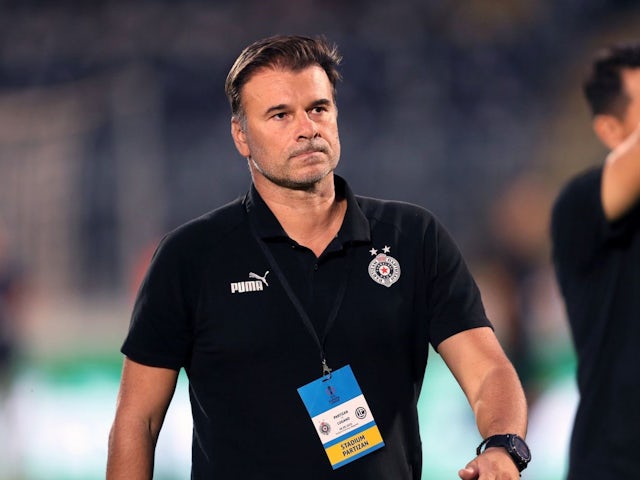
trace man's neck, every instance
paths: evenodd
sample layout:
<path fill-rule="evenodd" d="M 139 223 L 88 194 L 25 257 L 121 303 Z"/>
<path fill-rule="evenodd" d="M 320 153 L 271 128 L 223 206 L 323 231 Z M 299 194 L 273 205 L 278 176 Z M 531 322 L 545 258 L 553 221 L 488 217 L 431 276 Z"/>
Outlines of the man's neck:
<path fill-rule="evenodd" d="M 260 195 L 279 222 L 289 237 L 311 250 L 319 257 L 339 231 L 346 211 L 346 200 L 336 196 L 332 173 L 312 190 L 296 190 L 283 188 L 266 181 L 261 181 L 254 178 L 254 184 Z"/>

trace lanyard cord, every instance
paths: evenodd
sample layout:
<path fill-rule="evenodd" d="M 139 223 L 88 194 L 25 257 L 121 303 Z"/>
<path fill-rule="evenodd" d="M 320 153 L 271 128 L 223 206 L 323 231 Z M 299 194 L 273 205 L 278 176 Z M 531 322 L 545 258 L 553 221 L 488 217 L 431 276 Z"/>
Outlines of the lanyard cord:
<path fill-rule="evenodd" d="M 324 345 L 328 332 L 334 324 L 345 294 L 352 262 L 348 262 L 346 270 L 340 283 L 339 288 L 334 305 L 327 319 L 322 337 L 320 338 L 308 314 L 295 294 L 290 284 L 267 245 L 259 236 L 252 221 L 249 221 L 252 233 L 262 250 L 274 272 L 280 281 L 284 289 L 297 311 L 300 317 L 302 322 L 314 340 L 319 349 L 321 359 L 323 376 L 330 376 L 332 369 L 328 366 L 324 350 Z M 353 258 L 353 254 L 349 255 Z"/>

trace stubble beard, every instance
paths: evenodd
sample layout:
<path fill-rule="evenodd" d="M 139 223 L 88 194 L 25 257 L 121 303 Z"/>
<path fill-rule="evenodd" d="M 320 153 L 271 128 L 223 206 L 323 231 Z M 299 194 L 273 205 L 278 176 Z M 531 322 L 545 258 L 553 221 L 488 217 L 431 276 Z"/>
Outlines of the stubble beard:
<path fill-rule="evenodd" d="M 293 178 L 292 176 L 278 175 L 274 172 L 264 169 L 257 163 L 253 157 L 249 157 L 250 169 L 259 172 L 265 178 L 272 183 L 280 187 L 293 190 L 306 191 L 313 191 L 319 182 L 320 182 L 335 170 L 338 162 L 338 158 L 331 160 L 324 170 L 317 172 L 301 178 Z M 298 155 L 312 151 L 329 155 L 329 149 L 323 145 L 298 149 L 289 154 L 289 159 Z"/>

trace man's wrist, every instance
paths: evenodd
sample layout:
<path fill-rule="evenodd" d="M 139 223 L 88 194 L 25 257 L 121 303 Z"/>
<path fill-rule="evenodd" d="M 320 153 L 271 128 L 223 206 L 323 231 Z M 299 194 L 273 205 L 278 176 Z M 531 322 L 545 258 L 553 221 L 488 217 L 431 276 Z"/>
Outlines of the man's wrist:
<path fill-rule="evenodd" d="M 490 436 L 483 440 L 477 448 L 475 453 L 479 455 L 488 448 L 497 447 L 503 447 L 511 457 L 520 472 L 525 469 L 531 460 L 531 455 L 530 450 L 523 438 L 516 434 L 500 434 Z"/>

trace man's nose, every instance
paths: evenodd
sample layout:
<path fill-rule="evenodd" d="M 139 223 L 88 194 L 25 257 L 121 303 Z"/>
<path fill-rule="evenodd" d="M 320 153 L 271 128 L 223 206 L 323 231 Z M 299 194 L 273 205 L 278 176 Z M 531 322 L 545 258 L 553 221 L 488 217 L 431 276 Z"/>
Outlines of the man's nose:
<path fill-rule="evenodd" d="M 308 111 L 303 114 L 298 116 L 297 123 L 298 121 L 298 133 L 297 137 L 300 139 L 311 139 L 317 136 L 318 132 L 317 124 L 314 120 L 309 117 Z"/>

